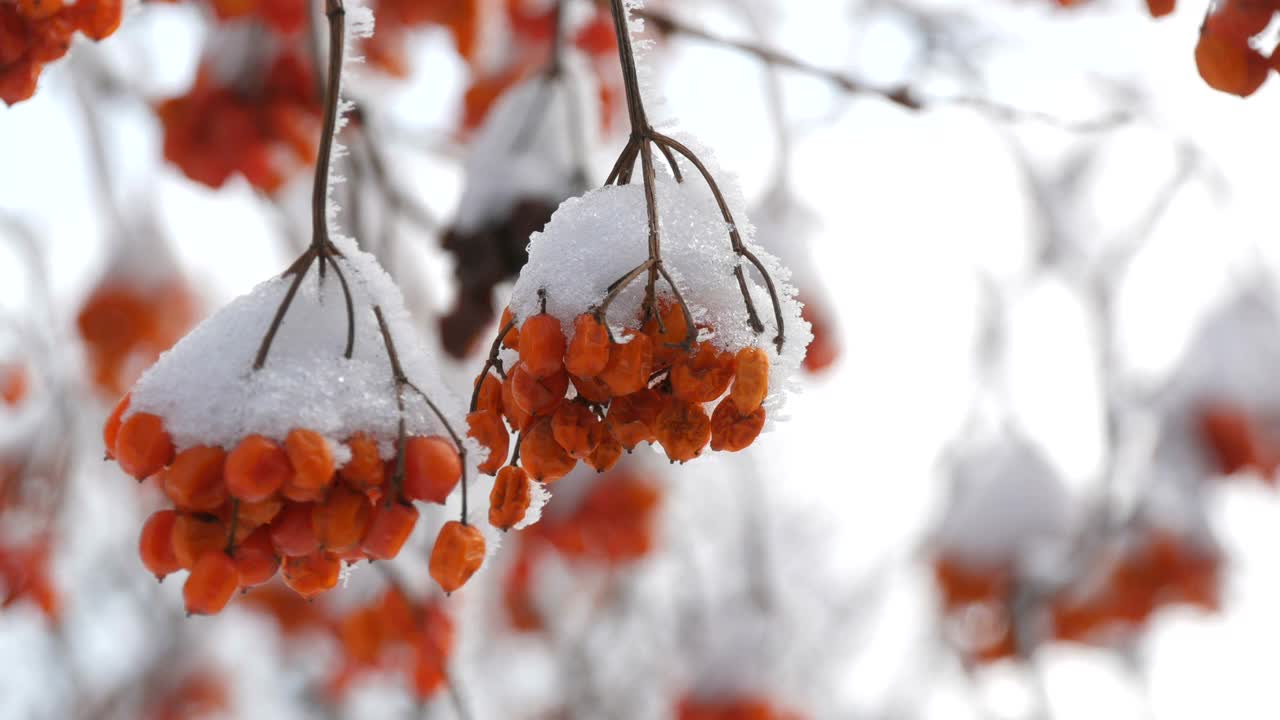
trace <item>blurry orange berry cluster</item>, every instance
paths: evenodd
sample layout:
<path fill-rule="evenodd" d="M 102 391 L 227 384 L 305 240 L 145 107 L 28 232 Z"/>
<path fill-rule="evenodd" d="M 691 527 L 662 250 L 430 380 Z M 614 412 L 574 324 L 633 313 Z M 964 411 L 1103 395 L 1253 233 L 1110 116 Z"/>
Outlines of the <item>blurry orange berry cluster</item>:
<path fill-rule="evenodd" d="M 414 501 L 443 503 L 462 475 L 462 463 L 452 443 L 438 436 L 408 437 L 395 460 L 384 461 L 373 438 L 359 433 L 345 441 L 351 459 L 338 467 L 330 442 L 316 432 L 301 428 L 290 431 L 282 444 L 260 435 L 247 435 L 229 453 L 220 447 L 194 446 L 177 453 L 160 417 L 144 412 L 128 413 L 130 398 L 126 396 L 105 424 L 104 438 L 109 454 L 125 472 L 140 480 L 154 476 L 174 508 L 154 512 L 142 529 L 139 550 L 144 565 L 159 578 L 181 569 L 190 571 L 183 590 L 188 613 L 211 614 L 221 611 L 235 591 L 267 582 L 279 571 L 285 583 L 302 597 L 311 597 L 336 586 L 343 562 L 396 558 L 415 526 L 419 516 Z"/>
<path fill-rule="evenodd" d="M 1160 528 L 1149 528 L 1137 533 L 1116 552 L 1105 558 L 1095 572 L 1062 589 L 1051 598 L 1048 605 L 1053 639 L 1080 643 L 1102 643 L 1117 633 L 1130 634 L 1145 625 L 1159 608 L 1177 604 L 1190 605 L 1210 611 L 1217 611 L 1221 564 L 1220 554 L 1190 539 Z M 975 564 L 943 555 L 934 560 L 934 576 L 942 598 L 943 612 L 958 619 L 977 606 L 996 619 L 984 632 L 968 633 L 963 639 L 964 649 L 974 661 L 987 663 L 1018 656 L 1018 640 L 1012 602 L 1016 580 L 1012 566 Z"/>
<path fill-rule="evenodd" d="M 198 318 L 197 301 L 183 282 L 178 278 L 162 283 L 150 283 L 121 278 L 109 278 L 96 287 L 83 304 L 77 317 L 77 327 L 84 343 L 93 384 L 110 397 L 119 397 L 156 358 L 180 339 Z"/>
<path fill-rule="evenodd" d="M 254 187 L 271 193 L 314 162 L 321 129 L 322 109 L 309 63 L 297 52 L 285 50 L 273 58 L 265 68 L 247 73 L 254 81 L 236 84 L 222 80 L 210 67 L 201 67 L 193 87 L 184 95 L 161 102 L 156 109 L 164 129 L 163 155 L 177 166 L 191 179 L 214 188 L 220 187 L 234 174 L 240 174 Z"/>
<path fill-rule="evenodd" d="M 114 33 L 120 24 L 123 12 L 123 0 L 79 0 L 69 4 L 61 0 L 18 0 L 14 2 L 0 2 L 0 100 L 11 106 L 34 95 L 40 74 L 46 65 L 62 57 L 67 52 L 76 31 L 97 42 Z"/>

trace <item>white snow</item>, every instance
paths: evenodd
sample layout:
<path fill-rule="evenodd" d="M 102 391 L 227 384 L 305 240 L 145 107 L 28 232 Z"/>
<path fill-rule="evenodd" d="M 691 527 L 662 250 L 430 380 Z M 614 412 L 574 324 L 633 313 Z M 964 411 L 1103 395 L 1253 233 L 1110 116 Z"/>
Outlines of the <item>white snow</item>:
<path fill-rule="evenodd" d="M 754 241 L 754 229 L 747 220 L 742 197 L 735 180 L 719 169 L 710 154 L 691 141 L 677 138 L 697 154 L 715 177 L 728 202 L 745 246 L 760 259 L 771 275 L 781 300 L 786 342 L 779 356 L 773 341 L 777 333 L 771 299 L 757 271 L 733 252 L 727 226 L 715 201 L 696 169 L 686 162 L 679 163 L 686 180 L 678 184 L 655 149 L 657 192 L 663 261 L 697 322 L 713 329 L 702 336 L 726 352 L 756 346 L 769 352 L 771 364 L 770 391 L 765 408 L 778 409 L 812 337 L 808 323 L 802 320 L 788 270 Z M 568 336 L 575 317 L 599 304 L 607 296 L 609 286 L 648 258 L 648 227 L 644 191 L 638 175 L 630 185 L 603 187 L 562 203 L 543 232 L 532 235 L 529 260 L 513 290 L 510 306 L 517 319 L 539 312 L 539 290 L 547 290 L 547 311 L 560 319 Z M 610 326 L 639 328 L 646 282 L 643 274 L 619 294 L 608 310 Z M 740 262 L 746 270 L 750 293 L 765 330 L 757 335 L 749 326 L 746 307 L 733 271 Z M 660 279 L 657 294 L 671 296 L 669 287 Z"/>
<path fill-rule="evenodd" d="M 541 519 L 543 509 L 551 497 L 551 493 L 544 484 L 530 479 L 530 503 L 522 520 L 513 526 L 515 530 L 521 530 L 534 524 Z"/>
<path fill-rule="evenodd" d="M 600 124 L 597 81 L 579 52 L 566 51 L 562 71 L 557 79 L 549 79 L 545 73 L 540 73 L 511 88 L 495 104 L 475 137 L 465 167 L 467 181 L 457 214 L 456 224 L 461 231 L 473 231 L 506 215 L 517 202 L 528 199 L 541 200 L 554 204 L 584 190 L 575 174 L 596 145 Z"/>

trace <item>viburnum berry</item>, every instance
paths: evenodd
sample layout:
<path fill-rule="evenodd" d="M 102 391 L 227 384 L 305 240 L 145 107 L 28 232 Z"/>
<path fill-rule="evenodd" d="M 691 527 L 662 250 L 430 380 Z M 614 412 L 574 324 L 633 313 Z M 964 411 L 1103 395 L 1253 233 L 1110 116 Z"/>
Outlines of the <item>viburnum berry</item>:
<path fill-rule="evenodd" d="M 509 466 L 503 468 L 496 477 L 490 497 L 489 521 L 491 525 L 505 531 L 510 529 L 523 520 L 531 502 L 530 480 L 526 471 L 520 467 Z"/>
<path fill-rule="evenodd" d="M 260 585 L 272 579 L 276 574 L 280 564 L 280 558 L 274 549 L 268 527 L 261 525 L 236 545 L 232 552 L 232 558 L 239 576 L 239 584 L 242 589 Z"/>
<path fill-rule="evenodd" d="M 757 406 L 754 411 L 747 413 L 742 412 L 732 397 L 725 397 L 717 406 L 711 417 L 711 434 L 710 445 L 713 450 L 735 452 L 745 449 L 751 445 L 763 429 L 765 422 L 765 413 L 763 407 Z"/>
<path fill-rule="evenodd" d="M 307 555 L 285 558 L 281 568 L 281 575 L 286 585 L 305 598 L 311 598 L 336 586 L 341 570 L 341 560 L 331 553 L 318 550 Z"/>
<path fill-rule="evenodd" d="M 404 450 L 405 462 L 405 473 L 402 489 L 404 496 L 409 499 L 442 504 L 457 485 L 462 475 L 462 465 L 458 453 L 450 442 L 440 437 L 412 437 L 407 440 Z"/>
<path fill-rule="evenodd" d="M 506 462 L 510 440 L 508 432 L 499 413 L 492 410 L 471 412 L 467 417 L 468 429 L 468 436 L 473 438 L 483 447 L 489 450 L 489 457 L 477 467 L 480 472 L 494 476 Z"/>
<path fill-rule="evenodd" d="M 183 567 L 174 552 L 173 533 L 177 513 L 171 509 L 156 511 L 144 523 L 139 541 L 139 555 L 145 567 L 160 580 Z"/>
<path fill-rule="evenodd" d="M 296 557 L 308 555 L 320 547 L 320 541 L 313 524 L 314 512 L 314 504 L 291 502 L 279 512 L 270 524 L 270 533 L 273 545 L 281 554 L 292 557 Z"/>
<path fill-rule="evenodd" d="M 371 509 L 369 500 L 365 495 L 340 484 L 331 490 L 323 501 L 312 506 L 312 525 L 321 548 L 332 553 L 340 553 L 357 547 L 365 536 L 370 520 Z"/>
<path fill-rule="evenodd" d="M 585 404 L 578 402 L 563 402 L 552 417 L 552 429 L 555 440 L 572 458 L 583 459 L 589 456 L 603 439 L 606 431 L 602 422 Z"/>
<path fill-rule="evenodd" d="M 1247 38 L 1238 37 L 1227 31 L 1213 29 L 1207 23 L 1202 30 L 1194 52 L 1198 71 L 1208 85 L 1219 91 L 1244 97 L 1249 96 L 1259 89 L 1266 79 L 1269 68 L 1268 59 L 1249 45 Z"/>
<path fill-rule="evenodd" d="M 365 555 L 371 559 L 382 560 L 391 559 L 397 556 L 414 529 L 419 517 L 419 512 L 412 504 L 395 502 L 377 504 L 374 510 L 361 546 Z"/>
<path fill-rule="evenodd" d="M 115 445 L 111 453 L 124 471 L 140 481 L 156 473 L 173 460 L 175 452 L 172 440 L 164 428 L 162 419 L 150 413 L 137 412 L 124 419 L 115 435 Z"/>
<path fill-rule="evenodd" d="M 178 453 L 171 465 L 162 472 L 161 479 L 165 494 L 181 510 L 211 512 L 221 507 L 228 498 L 228 484 L 224 479 L 224 466 L 226 454 L 221 448 L 197 446 Z"/>
<path fill-rule="evenodd" d="M 564 366 L 571 375 L 583 378 L 592 378 L 604 371 L 608 363 L 610 350 L 610 340 L 607 328 L 602 325 L 596 317 L 589 313 L 582 313 L 574 321 L 574 330 L 564 355 Z"/>
<path fill-rule="evenodd" d="M 203 553 L 194 564 L 183 588 L 183 595 L 187 613 L 192 614 L 209 615 L 218 613 L 224 608 L 240 585 L 240 577 L 234 561 L 222 550 L 211 550 Z"/>
<path fill-rule="evenodd" d="M 555 437 L 551 418 L 544 417 L 537 420 L 524 432 L 520 447 L 520 466 L 526 470 L 531 478 L 543 483 L 552 483 L 568 474 L 576 464 L 576 460 L 558 443 Z"/>
<path fill-rule="evenodd" d="M 199 558 L 206 553 L 225 548 L 227 542 L 228 528 L 215 516 L 204 514 L 178 513 L 174 519 L 171 531 L 172 550 L 175 558 L 183 569 L 191 570 Z"/>
<path fill-rule="evenodd" d="M 446 593 L 452 593 L 464 585 L 467 581 L 482 565 L 485 554 L 485 543 L 483 535 L 474 526 L 462 524 L 458 521 L 448 521 L 441 528 L 432 547 L 429 564 L 430 575 Z"/>
<path fill-rule="evenodd" d="M 563 399 L 569 384 L 568 375 L 562 370 L 546 377 L 537 377 L 525 367 L 524 362 L 519 362 L 511 369 L 512 397 L 517 406 L 525 413 L 531 416 L 550 415 Z"/>
<path fill-rule="evenodd" d="M 93 41 L 101 40 L 116 32 L 123 14 L 123 2 L 119 0 L 82 0 L 69 4 L 56 0 L 21 0 L 17 2 L 0 3 L 0 100 L 11 106 L 34 95 L 39 76 L 44 66 L 62 57 L 70 47 L 72 36 L 78 31 Z"/>

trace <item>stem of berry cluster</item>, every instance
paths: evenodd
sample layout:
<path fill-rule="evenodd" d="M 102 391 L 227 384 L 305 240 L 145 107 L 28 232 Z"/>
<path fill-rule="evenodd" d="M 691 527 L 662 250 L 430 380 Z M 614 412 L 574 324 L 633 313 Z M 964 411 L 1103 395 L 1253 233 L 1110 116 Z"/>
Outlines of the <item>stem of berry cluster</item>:
<path fill-rule="evenodd" d="M 324 90 L 325 115 L 317 155 L 312 200 L 312 217 L 313 231 L 311 245 L 283 274 L 293 279 L 262 340 L 253 365 L 253 370 L 260 370 L 264 366 L 275 337 L 305 277 L 313 263 L 319 262 L 319 279 L 323 281 L 327 264 L 338 278 L 343 293 L 347 317 L 347 338 L 343 356 L 349 360 L 353 355 L 355 333 L 353 299 L 345 276 L 337 260 L 343 256 L 330 240 L 328 224 L 328 188 L 332 150 L 335 139 L 345 38 L 345 9 L 342 0 L 325 0 L 325 12 L 329 25 L 329 47 L 327 80 Z"/>
<path fill-rule="evenodd" d="M 644 307 L 645 314 L 656 318 L 662 331 L 662 320 L 656 304 L 656 282 L 660 276 L 672 289 L 688 329 L 683 345 L 689 350 L 696 340 L 697 330 L 688 307 L 662 262 L 660 224 L 656 192 L 656 176 L 653 147 L 658 147 L 678 183 L 684 180 L 675 155 L 682 156 L 697 169 L 714 197 L 728 227 L 731 246 L 735 254 L 755 267 L 765 282 L 772 301 L 777 329 L 774 341 L 780 352 L 785 341 L 784 324 L 780 300 L 773 280 L 759 259 L 744 245 L 725 197 L 711 173 L 693 151 L 674 139 L 656 131 L 649 122 L 643 104 L 636 62 L 623 0 L 610 0 L 612 9 L 632 133 L 605 183 L 626 185 L 630 182 L 638 158 L 641 164 L 649 229 L 649 258 L 614 283 L 596 310 L 596 315 L 603 320 L 606 309 L 624 288 L 641 274 L 647 273 L 648 279 Z M 748 325 L 758 334 L 765 330 L 750 293 L 741 262 L 735 266 L 734 273 L 746 308 Z"/>
<path fill-rule="evenodd" d="M 423 401 L 443 426 L 450 436 L 458 453 L 462 465 L 461 484 L 462 524 L 467 525 L 467 483 L 466 460 L 467 452 L 462 440 L 440 409 L 426 393 L 409 379 L 401 363 L 392 336 L 381 307 L 376 305 L 372 308 L 390 363 L 400 416 L 398 428 L 396 472 L 393 481 L 394 489 L 398 491 L 403 479 L 405 462 L 404 455 L 407 436 L 406 430 L 404 393 L 405 389 L 413 390 Z"/>

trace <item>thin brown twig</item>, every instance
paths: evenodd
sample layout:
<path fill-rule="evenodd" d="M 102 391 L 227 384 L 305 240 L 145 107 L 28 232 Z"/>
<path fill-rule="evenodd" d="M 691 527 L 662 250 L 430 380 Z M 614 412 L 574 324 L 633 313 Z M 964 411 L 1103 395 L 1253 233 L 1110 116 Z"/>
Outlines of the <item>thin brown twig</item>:
<path fill-rule="evenodd" d="M 967 106 L 995 116 L 1007 122 L 1034 121 L 1070 132 L 1087 133 L 1110 129 L 1129 119 L 1125 113 L 1113 113 L 1107 116 L 1083 121 L 1069 121 L 1049 113 L 1024 109 L 998 103 L 986 98 L 967 96 L 949 96 L 929 97 L 916 91 L 910 85 L 875 86 L 838 71 L 820 67 L 774 48 L 766 47 L 750 41 L 728 38 L 685 22 L 661 10 L 641 9 L 636 11 L 636 15 L 650 23 L 658 34 L 666 36 L 679 35 L 747 54 L 768 65 L 788 69 L 823 80 L 845 93 L 876 96 L 907 110 L 918 111 L 931 106 L 943 104 Z"/>
<path fill-rule="evenodd" d="M 264 366 L 276 336 L 303 280 L 314 262 L 319 262 L 319 279 L 323 281 L 327 264 L 332 267 L 341 285 L 347 313 L 347 337 L 343 355 L 349 360 L 353 355 L 355 335 L 354 304 L 348 283 L 337 261 L 343 256 L 330 240 L 327 216 L 329 172 L 336 129 L 345 34 L 345 11 L 342 0 L 326 0 L 325 13 L 329 23 L 329 52 L 328 81 L 324 89 L 325 114 L 315 170 L 312 199 L 312 240 L 310 246 L 285 272 L 282 277 L 295 276 L 261 341 L 253 366 L 253 370 L 259 370 Z"/>

